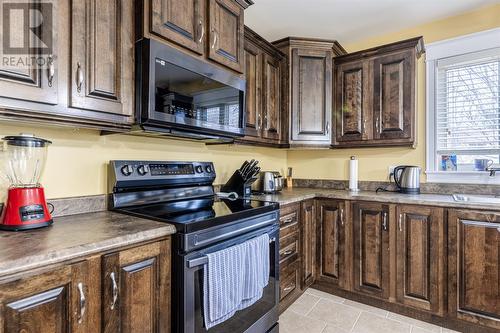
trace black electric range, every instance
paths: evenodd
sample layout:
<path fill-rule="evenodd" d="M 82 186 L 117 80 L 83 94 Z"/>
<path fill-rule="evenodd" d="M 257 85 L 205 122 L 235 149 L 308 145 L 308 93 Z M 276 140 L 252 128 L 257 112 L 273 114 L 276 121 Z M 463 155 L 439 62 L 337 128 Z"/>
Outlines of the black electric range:
<path fill-rule="evenodd" d="M 110 209 L 122 213 L 173 224 L 178 232 L 173 237 L 172 277 L 173 305 L 173 331 L 183 333 L 199 333 L 203 332 L 224 333 L 257 333 L 277 331 L 279 292 L 279 204 L 242 198 L 235 199 L 219 198 L 214 191 L 213 185 L 216 175 L 213 164 L 209 162 L 122 161 L 121 161 L 111 161 L 109 167 Z M 230 319 L 208 330 L 204 326 L 202 306 L 203 273 L 207 254 L 238 244 L 263 234 L 269 234 L 270 270 L 269 284 L 265 287 L 262 298 L 250 307 L 239 311 Z"/>

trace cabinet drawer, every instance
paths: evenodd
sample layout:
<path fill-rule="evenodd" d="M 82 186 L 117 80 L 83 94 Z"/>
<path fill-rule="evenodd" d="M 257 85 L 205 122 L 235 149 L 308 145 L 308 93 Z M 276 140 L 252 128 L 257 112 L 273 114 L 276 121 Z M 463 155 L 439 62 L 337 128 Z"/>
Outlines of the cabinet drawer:
<path fill-rule="evenodd" d="M 299 232 L 294 232 L 294 233 L 280 240 L 280 265 L 286 262 L 290 262 L 294 261 L 298 258 L 299 244 Z"/>
<path fill-rule="evenodd" d="M 299 266 L 298 261 L 286 266 L 282 272 L 282 277 L 280 281 L 280 301 L 295 291 L 299 289 Z"/>
<path fill-rule="evenodd" d="M 300 210 L 299 204 L 292 204 L 281 209 L 280 214 L 280 234 L 282 238 L 298 230 L 298 225 Z"/>

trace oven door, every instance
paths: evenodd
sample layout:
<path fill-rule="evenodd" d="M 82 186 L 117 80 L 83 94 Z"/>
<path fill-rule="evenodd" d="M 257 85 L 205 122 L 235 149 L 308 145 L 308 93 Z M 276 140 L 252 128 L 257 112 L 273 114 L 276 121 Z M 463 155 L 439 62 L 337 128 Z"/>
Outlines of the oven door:
<path fill-rule="evenodd" d="M 257 333 L 270 332 L 275 329 L 278 319 L 279 287 L 279 226 L 270 226 L 215 245 L 205 249 L 184 255 L 178 254 L 174 256 L 173 306 L 172 311 L 172 316 L 174 323 L 174 332 L 183 333 L 199 333 L 204 332 L 223 333 Z M 205 261 L 199 260 L 207 254 L 241 243 L 265 233 L 269 234 L 270 241 L 269 247 L 270 257 L 270 272 L 269 283 L 264 289 L 262 298 L 248 308 L 236 312 L 234 316 L 222 323 L 208 330 L 204 327 L 203 308 L 203 277 Z"/>

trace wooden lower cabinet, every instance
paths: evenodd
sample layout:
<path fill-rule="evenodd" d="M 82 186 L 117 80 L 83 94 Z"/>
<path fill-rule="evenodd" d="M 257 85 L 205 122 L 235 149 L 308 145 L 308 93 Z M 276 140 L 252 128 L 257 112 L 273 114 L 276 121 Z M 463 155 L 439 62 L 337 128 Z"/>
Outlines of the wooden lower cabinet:
<path fill-rule="evenodd" d="M 449 240 L 448 247 L 448 309 L 449 315 L 465 321 L 486 326 L 500 331 L 500 212 L 487 212 L 460 210 L 450 210 L 448 224 L 448 236 Z"/>
<path fill-rule="evenodd" d="M 0 308 L 1 314 L 0 331 L 4 333 L 35 333 L 98 332 L 100 319 L 100 299 L 99 260 L 88 260 L 34 275 L 17 279 L 12 282 L 0 284 Z"/>
<path fill-rule="evenodd" d="M 354 290 L 361 293 L 383 299 L 389 299 L 390 293 L 390 262 L 389 231 L 390 219 L 392 218 L 389 205 L 377 203 L 359 202 L 353 203 L 354 251 Z"/>
<path fill-rule="evenodd" d="M 317 253 L 317 268 L 316 279 L 329 284 L 344 287 L 348 272 L 345 257 L 348 245 L 346 242 L 346 209 L 344 201 L 325 199 L 316 201 L 317 211 L 317 238 L 318 242 Z"/>
<path fill-rule="evenodd" d="M 104 333 L 119 332 L 123 333 L 146 332 L 170 332 L 170 254 L 170 242 L 164 241 L 150 244 L 108 255 L 103 258 L 103 329 Z"/>
<path fill-rule="evenodd" d="M 397 226 L 396 237 L 397 241 L 396 250 L 396 292 L 397 302 L 418 309 L 430 311 L 434 314 L 443 315 L 444 311 L 445 265 L 445 237 L 444 210 L 440 208 L 405 205 L 399 205 L 397 209 Z"/>
<path fill-rule="evenodd" d="M 302 237 L 302 277 L 301 286 L 303 290 L 314 283 L 316 255 L 316 227 L 315 204 L 314 200 L 308 200 L 301 203 L 301 215 Z"/>
<path fill-rule="evenodd" d="M 284 206 L 280 211 L 280 260 L 279 264 L 280 268 L 280 312 L 282 312 L 296 300 L 301 294 L 302 263 L 301 256 L 301 229 L 300 225 L 301 213 L 301 205 L 298 203 Z"/>

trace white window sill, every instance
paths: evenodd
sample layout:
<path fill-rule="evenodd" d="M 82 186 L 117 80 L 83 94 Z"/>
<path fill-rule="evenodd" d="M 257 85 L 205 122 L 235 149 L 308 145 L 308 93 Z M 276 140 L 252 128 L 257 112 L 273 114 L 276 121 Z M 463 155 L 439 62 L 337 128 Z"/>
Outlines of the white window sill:
<path fill-rule="evenodd" d="M 426 176 L 427 182 L 432 183 L 445 183 L 468 184 L 481 184 L 500 185 L 500 171 L 497 172 L 495 176 L 491 177 L 489 172 L 473 171 L 426 171 Z"/>

